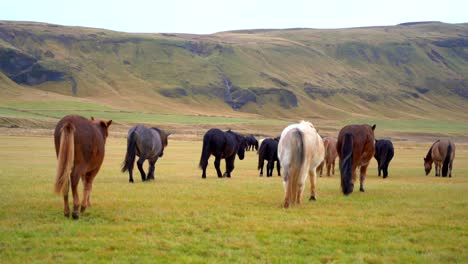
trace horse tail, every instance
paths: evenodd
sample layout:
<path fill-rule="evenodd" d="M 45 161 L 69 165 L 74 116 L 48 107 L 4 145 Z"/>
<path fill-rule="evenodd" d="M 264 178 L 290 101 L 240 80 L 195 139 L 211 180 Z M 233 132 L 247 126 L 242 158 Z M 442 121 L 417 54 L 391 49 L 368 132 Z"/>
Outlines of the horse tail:
<path fill-rule="evenodd" d="M 127 149 L 125 159 L 122 165 L 122 167 L 121 171 L 124 172 L 133 170 L 134 163 L 136 154 L 136 134 L 134 130 L 128 137 L 127 142 Z"/>
<path fill-rule="evenodd" d="M 264 162 L 264 157 L 266 153 L 266 147 L 263 143 L 258 150 L 258 168 L 256 169 L 260 170 L 264 163 L 263 160 Z"/>
<path fill-rule="evenodd" d="M 343 143 L 341 150 L 340 168 L 341 174 L 341 185 L 343 194 L 347 195 L 353 192 L 352 172 L 353 152 L 353 135 L 350 133 L 345 133 Z"/>
<path fill-rule="evenodd" d="M 448 169 L 451 158 L 452 147 L 450 143 L 449 142 L 447 149 L 447 153 L 443 163 L 442 172 L 442 176 L 445 177 L 446 177 L 448 173 Z"/>
<path fill-rule="evenodd" d="M 208 161 L 210 154 L 211 156 L 210 149 L 210 139 L 205 135 L 203 139 L 203 144 L 202 151 L 199 164 L 199 168 L 203 169 L 204 168 L 208 165 Z"/>
<path fill-rule="evenodd" d="M 298 199 L 298 185 L 299 179 L 304 162 L 305 158 L 304 156 L 305 152 L 304 147 L 303 134 L 299 129 L 294 129 L 292 132 L 293 139 L 292 141 L 290 153 L 291 156 L 289 166 L 289 170 L 287 184 L 287 188 L 289 195 L 288 199 L 290 204 L 294 204 L 298 202 L 297 197 Z"/>
<path fill-rule="evenodd" d="M 64 196 L 68 191 L 69 187 L 70 175 L 74 165 L 74 153 L 75 149 L 74 142 L 74 136 L 75 128 L 72 123 L 67 123 L 60 129 L 60 144 L 57 159 L 58 157 L 58 163 L 54 189 L 57 194 L 62 193 Z"/>

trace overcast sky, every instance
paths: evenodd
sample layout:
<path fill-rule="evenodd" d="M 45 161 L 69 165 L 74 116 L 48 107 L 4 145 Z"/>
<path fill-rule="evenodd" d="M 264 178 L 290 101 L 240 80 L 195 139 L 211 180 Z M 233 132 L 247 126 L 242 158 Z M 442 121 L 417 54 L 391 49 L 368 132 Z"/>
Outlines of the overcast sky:
<path fill-rule="evenodd" d="M 184 33 L 207 34 L 229 30 L 267 28 L 294 28 L 298 27 L 313 28 L 340 28 L 370 26 L 395 25 L 401 23 L 419 21 L 440 21 L 448 23 L 468 23 L 468 0 L 446 0 L 442 1 L 420 0 L 388 0 L 384 1 L 372 0 L 286 0 L 282 1 L 270 0 L 200 0 L 196 1 L 182 0 L 134 0 L 130 1 L 114 0 L 80 0 L 76 1 L 60 0 L 0 0 L 0 20 L 36 21 L 64 25 L 92 27 L 129 32 L 164 33 Z"/>

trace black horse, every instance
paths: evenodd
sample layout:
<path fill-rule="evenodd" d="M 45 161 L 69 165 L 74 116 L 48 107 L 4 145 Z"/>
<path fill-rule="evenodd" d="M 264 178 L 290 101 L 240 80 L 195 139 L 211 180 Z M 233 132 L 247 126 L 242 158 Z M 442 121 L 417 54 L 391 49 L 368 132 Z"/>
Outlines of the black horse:
<path fill-rule="evenodd" d="M 388 166 L 394 155 L 394 148 L 392 142 L 389 140 L 382 139 L 380 140 L 376 140 L 375 143 L 375 151 L 374 158 L 377 160 L 378 164 L 378 176 L 381 176 L 381 172 L 383 169 L 383 178 L 387 178 L 388 174 Z"/>
<path fill-rule="evenodd" d="M 224 132 L 216 128 L 214 128 L 207 131 L 203 138 L 203 146 L 199 166 L 203 171 L 202 178 L 206 178 L 206 169 L 210 155 L 214 155 L 215 157 L 214 165 L 216 169 L 218 178 L 226 177 L 230 178 L 234 167 L 234 162 L 236 154 L 238 155 L 240 160 L 244 160 L 245 148 L 245 137 L 230 130 Z M 225 159 L 226 165 L 226 171 L 222 176 L 220 168 L 220 163 L 221 159 Z"/>
<path fill-rule="evenodd" d="M 254 148 L 257 152 L 258 150 L 258 145 L 259 145 L 257 140 L 253 135 L 249 135 L 245 137 L 245 142 L 246 150 L 248 151 L 252 150 L 253 152 Z"/>
<path fill-rule="evenodd" d="M 274 168 L 274 164 L 276 161 L 278 177 L 279 176 L 281 176 L 280 170 L 281 168 L 280 163 L 277 152 L 278 152 L 278 146 L 279 138 L 267 138 L 263 140 L 263 141 L 258 152 L 258 169 L 260 169 L 260 176 L 263 176 L 264 159 L 268 161 L 267 166 L 267 177 L 271 177 Z"/>

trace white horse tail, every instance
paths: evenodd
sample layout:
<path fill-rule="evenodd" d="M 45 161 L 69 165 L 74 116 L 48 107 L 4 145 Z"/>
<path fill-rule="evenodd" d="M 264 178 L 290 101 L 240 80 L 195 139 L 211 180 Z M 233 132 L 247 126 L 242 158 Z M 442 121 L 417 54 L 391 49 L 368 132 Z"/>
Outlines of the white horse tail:
<path fill-rule="evenodd" d="M 298 202 L 300 198 L 300 191 L 298 187 L 305 157 L 303 133 L 299 129 L 295 128 L 288 132 L 282 140 L 285 147 L 283 157 L 280 157 L 281 161 L 280 160 L 281 164 L 285 164 L 285 170 L 284 181 L 286 184 L 286 194 L 284 204 L 284 208 L 288 208 L 289 206 Z M 283 159 L 287 159 L 284 162 Z"/>

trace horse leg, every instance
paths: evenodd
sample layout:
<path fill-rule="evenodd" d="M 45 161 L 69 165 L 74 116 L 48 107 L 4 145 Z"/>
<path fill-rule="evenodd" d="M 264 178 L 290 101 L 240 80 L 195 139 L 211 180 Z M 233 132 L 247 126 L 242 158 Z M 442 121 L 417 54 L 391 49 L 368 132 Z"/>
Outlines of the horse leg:
<path fill-rule="evenodd" d="M 215 158 L 214 165 L 217 172 L 217 174 L 218 178 L 222 178 L 223 176 L 220 169 L 220 163 L 221 159 L 220 156 L 215 156 Z"/>
<path fill-rule="evenodd" d="M 360 191 L 362 192 L 366 191 L 364 189 L 364 184 L 366 177 L 366 173 L 368 165 L 368 164 L 364 165 L 361 165 L 360 172 Z"/>
<path fill-rule="evenodd" d="M 134 182 L 133 175 L 133 168 L 129 168 L 128 170 L 129 174 L 129 182 L 132 183 Z"/>
<path fill-rule="evenodd" d="M 327 176 L 330 177 L 331 165 L 331 161 L 330 163 L 327 159 L 326 165 L 327 169 Z"/>
<path fill-rule="evenodd" d="M 333 160 L 332 165 L 332 175 L 336 174 L 335 173 L 335 160 Z"/>
<path fill-rule="evenodd" d="M 380 160 L 377 160 L 378 164 L 378 168 L 377 166 L 378 170 L 378 175 L 380 178 L 381 174 L 381 164 Z"/>
<path fill-rule="evenodd" d="M 226 171 L 223 176 L 230 178 L 231 176 L 231 172 L 232 172 L 234 168 L 234 164 L 235 156 L 234 154 L 233 156 L 225 158 L 226 167 Z M 267 169 L 267 174 L 268 172 L 268 167 Z"/>
<path fill-rule="evenodd" d="M 155 158 L 150 160 L 149 161 L 149 168 L 147 180 L 154 180 L 155 178 L 155 174 L 154 176 L 155 170 L 155 166 L 156 162 L 158 159 L 158 157 Z"/>
<path fill-rule="evenodd" d="M 384 179 L 388 177 L 388 168 L 389 164 L 388 162 L 384 162 L 383 167 L 383 177 Z"/>
<path fill-rule="evenodd" d="M 78 166 L 75 166 L 73 170 L 71 176 L 71 186 L 73 198 L 73 207 L 72 218 L 76 220 L 79 219 L 79 212 L 80 204 L 78 192 L 78 184 L 80 179 L 80 175 L 82 175 L 83 171 L 82 167 Z"/>
<path fill-rule="evenodd" d="M 311 189 L 311 195 L 309 199 L 309 201 L 314 200 L 316 200 L 316 191 L 317 179 L 317 175 L 316 168 L 313 168 L 308 172 L 309 174 Z"/>
<path fill-rule="evenodd" d="M 99 168 L 87 173 L 86 174 L 82 179 L 83 181 L 83 199 L 81 204 L 81 208 L 80 210 L 82 214 L 85 211 L 87 207 L 91 207 L 91 198 L 92 185 L 93 181 L 99 170 Z"/>
<path fill-rule="evenodd" d="M 440 176 L 439 162 L 437 161 L 433 162 L 435 163 L 435 176 L 438 177 Z"/>
<path fill-rule="evenodd" d="M 280 162 L 281 161 L 277 160 L 276 161 L 277 172 L 278 176 L 281 176 L 281 167 Z"/>
<path fill-rule="evenodd" d="M 146 175 L 143 168 L 143 164 L 145 160 L 145 158 L 144 157 L 140 157 L 138 161 L 137 160 L 137 164 L 138 170 L 139 170 L 141 175 L 142 181 L 146 181 Z"/>
<path fill-rule="evenodd" d="M 70 218 L 70 212 L 68 196 L 69 190 L 69 182 L 66 187 L 66 192 L 63 196 L 64 202 L 64 216 L 68 218 L 69 216 Z"/>
<path fill-rule="evenodd" d="M 267 177 L 271 177 L 272 176 L 272 172 L 274 167 L 273 162 L 270 160 L 268 160 L 267 165 Z"/>
<path fill-rule="evenodd" d="M 264 175 L 263 174 L 264 160 L 263 159 L 259 159 L 259 166 L 257 167 L 260 167 L 260 173 L 259 175 L 260 177 Z"/>
<path fill-rule="evenodd" d="M 320 177 L 322 177 L 323 171 L 323 166 L 325 161 L 321 161 L 323 162 L 321 163 L 320 164 L 317 169 L 318 169 L 318 173 Z"/>

